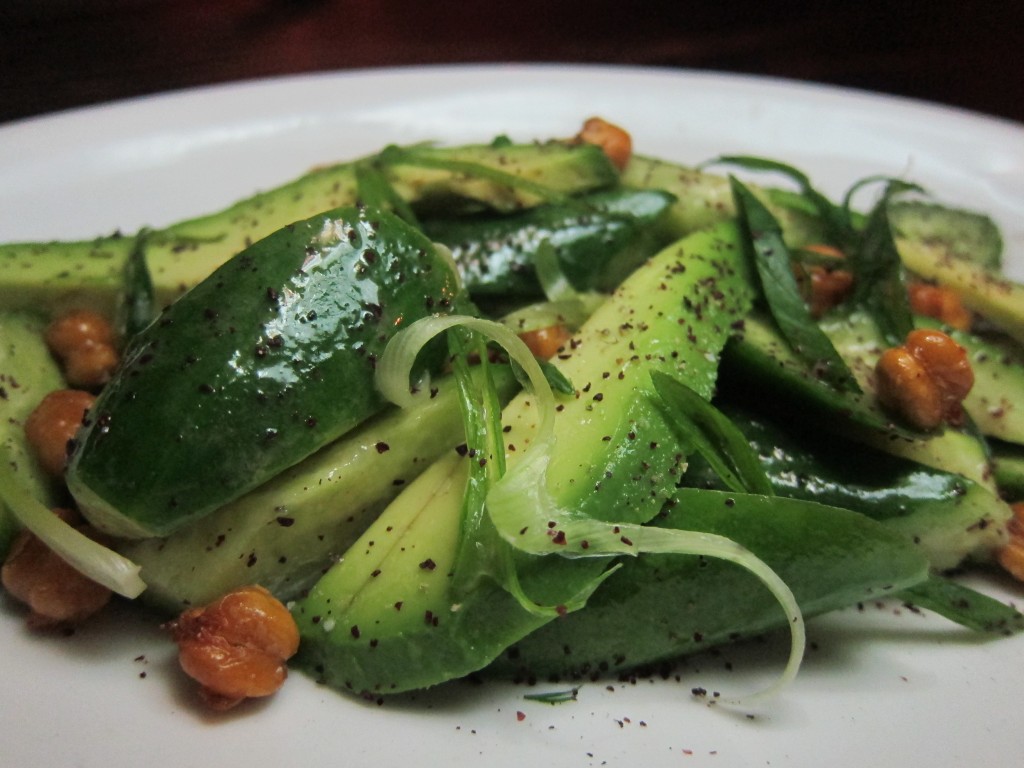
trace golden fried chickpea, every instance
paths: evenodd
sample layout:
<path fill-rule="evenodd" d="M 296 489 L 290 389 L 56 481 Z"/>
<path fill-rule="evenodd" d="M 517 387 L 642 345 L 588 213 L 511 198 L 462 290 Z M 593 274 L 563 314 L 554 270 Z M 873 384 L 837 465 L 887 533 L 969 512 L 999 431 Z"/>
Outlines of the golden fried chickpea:
<path fill-rule="evenodd" d="M 827 311 L 843 302 L 850 294 L 854 283 L 853 275 L 850 271 L 841 269 L 829 269 L 816 265 L 807 270 L 809 278 L 809 306 L 812 316 L 816 318 L 822 317 Z"/>
<path fill-rule="evenodd" d="M 287 677 L 286 661 L 297 651 L 299 639 L 297 626 L 287 608 L 261 586 L 247 586 L 231 592 L 207 606 L 186 611 L 176 620 L 166 625 L 179 648 L 179 660 L 183 670 L 201 685 L 200 694 L 209 707 L 220 710 L 231 708 L 246 698 L 268 696 L 277 691 Z"/>
<path fill-rule="evenodd" d="M 964 416 L 962 402 L 973 386 L 974 376 L 966 350 L 941 330 L 917 329 L 909 332 L 903 345 L 885 350 L 876 365 L 875 376 L 878 399 L 883 406 L 902 415 L 908 422 L 923 430 L 934 429 L 945 421 L 955 425 L 962 424 Z"/>
<path fill-rule="evenodd" d="M 85 344 L 64 358 L 64 372 L 66 380 L 74 386 L 95 389 L 100 387 L 109 382 L 120 360 L 117 350 L 111 345 L 97 344 Z"/>
<path fill-rule="evenodd" d="M 630 134 L 620 127 L 597 117 L 593 117 L 586 120 L 581 130 L 575 138 L 580 142 L 599 146 L 609 158 L 613 165 L 621 171 L 625 168 L 631 158 L 632 150 L 632 142 Z"/>
<path fill-rule="evenodd" d="M 903 346 L 885 349 L 876 366 L 876 386 L 878 398 L 883 407 L 900 415 L 919 429 L 926 430 L 934 429 L 942 423 L 943 409 L 942 394 L 922 364 Z"/>
<path fill-rule="evenodd" d="M 34 630 L 78 624 L 99 611 L 109 602 L 112 593 L 109 589 L 91 580 L 72 567 L 31 532 L 23 529 L 14 540 L 0 572 L 3 586 L 10 594 L 30 608 L 28 623 Z M 82 527 L 76 515 L 69 510 L 57 509 L 53 511 L 68 523 Z"/>
<path fill-rule="evenodd" d="M 554 356 L 570 339 L 572 335 L 565 325 L 557 324 L 547 327 L 520 333 L 519 337 L 536 357 L 546 360 Z"/>
<path fill-rule="evenodd" d="M 73 310 L 59 317 L 49 325 L 44 335 L 47 345 L 56 357 L 63 363 L 66 377 L 69 383 L 75 387 L 96 388 L 108 382 L 119 361 L 119 356 L 116 349 L 116 338 L 112 325 L 103 315 L 87 310 Z"/>
<path fill-rule="evenodd" d="M 814 243 L 803 246 L 803 250 L 835 260 L 846 259 L 846 254 L 839 248 L 827 243 Z"/>
<path fill-rule="evenodd" d="M 68 443 L 74 436 L 86 412 L 95 403 L 95 396 L 82 390 L 66 389 L 52 392 L 46 395 L 40 403 L 28 416 L 24 425 L 25 434 L 28 442 L 43 469 L 56 477 L 62 474 L 66 465 Z"/>
<path fill-rule="evenodd" d="M 949 326 L 958 330 L 969 330 L 972 323 L 972 314 L 962 303 L 958 294 L 951 289 L 921 282 L 915 282 L 908 285 L 908 294 L 912 311 L 917 314 L 937 319 Z"/>
<path fill-rule="evenodd" d="M 47 345 L 56 356 L 63 358 L 69 355 L 76 349 L 86 343 L 114 345 L 115 335 L 111 323 L 101 314 L 87 310 L 73 310 L 56 318 L 47 328 L 44 335 Z"/>
<path fill-rule="evenodd" d="M 904 345 L 925 367 L 933 378 L 937 380 L 947 400 L 961 402 L 973 387 L 974 375 L 966 350 L 958 344 L 948 335 L 938 330 L 918 329 L 909 332 Z"/>
<path fill-rule="evenodd" d="M 1007 524 L 1008 542 L 996 552 L 996 558 L 1000 565 L 1017 580 L 1024 582 L 1024 503 L 1019 502 L 1012 505 L 1013 515 Z"/>

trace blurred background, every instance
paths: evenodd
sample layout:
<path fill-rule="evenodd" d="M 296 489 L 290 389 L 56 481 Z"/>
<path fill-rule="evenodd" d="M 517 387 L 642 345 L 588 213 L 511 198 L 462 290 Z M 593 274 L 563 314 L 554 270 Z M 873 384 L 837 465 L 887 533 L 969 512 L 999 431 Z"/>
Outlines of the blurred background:
<path fill-rule="evenodd" d="M 1024 122 L 1024 78 L 1019 61 L 1024 35 L 1024 3 L 1020 0 L 889 0 L 819 0 L 812 2 L 645 0 L 562 0 L 469 1 L 421 0 L 1 0 L 0 5 L 0 122 L 111 100 L 200 85 L 303 72 L 399 65 L 512 61 L 621 64 L 754 73 L 861 88 L 938 102 Z"/>

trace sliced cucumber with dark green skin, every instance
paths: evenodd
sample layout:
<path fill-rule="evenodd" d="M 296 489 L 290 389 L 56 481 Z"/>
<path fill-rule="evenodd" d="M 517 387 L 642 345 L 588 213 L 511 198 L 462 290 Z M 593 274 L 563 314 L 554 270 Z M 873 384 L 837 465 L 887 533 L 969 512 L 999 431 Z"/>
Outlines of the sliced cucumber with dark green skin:
<path fill-rule="evenodd" d="M 529 299 L 544 295 L 534 268 L 535 254 L 544 241 L 550 243 L 562 272 L 576 290 L 611 290 L 647 257 L 664 244 L 653 234 L 652 225 L 668 208 L 675 198 L 667 193 L 655 190 L 629 190 L 615 189 L 579 197 L 569 204 L 542 206 L 511 216 L 426 220 L 422 223 L 427 234 L 451 249 L 467 289 L 474 296 L 521 296 Z"/>
<path fill-rule="evenodd" d="M 25 437 L 24 424 L 26 418 L 46 395 L 65 386 L 60 368 L 50 353 L 43 339 L 46 322 L 41 318 L 30 314 L 2 312 L 0 316 L 0 461 L 10 464 L 36 498 L 51 507 L 63 498 L 58 483 L 41 469 Z M 6 552 L 11 539 L 20 526 L 0 501 L 0 560 Z"/>
<path fill-rule="evenodd" d="M 509 648 L 484 673 L 488 675 L 519 678 L 592 679 L 628 671 L 785 626 L 787 620 L 765 587 L 748 573 L 730 563 L 698 557 L 654 554 L 623 560 L 620 570 L 608 579 L 582 609 L 547 624 Z M 860 514 L 807 502 L 752 495 L 679 489 L 675 506 L 656 522 L 659 526 L 721 534 L 745 546 L 767 563 L 790 586 L 806 616 L 815 615 L 888 594 L 926 579 L 928 563 L 910 543 Z"/>
<path fill-rule="evenodd" d="M 595 146 L 558 142 L 539 144 L 494 144 L 439 148 L 421 147 L 391 153 L 395 162 L 380 164 L 379 170 L 404 201 L 428 209 L 517 211 L 546 201 L 535 189 L 549 190 L 554 195 L 571 195 L 615 185 L 619 175 L 603 152 Z M 144 231 L 145 256 L 154 285 L 157 306 L 165 306 L 244 248 L 288 224 L 334 208 L 359 202 L 356 166 L 377 161 L 378 155 L 356 161 L 318 168 L 289 183 L 237 202 L 226 209 L 159 229 Z M 13 243 L 0 245 L 0 303 L 8 310 L 23 308 L 55 314 L 69 308 L 90 308 L 112 315 L 122 291 L 124 264 L 136 245 L 136 236 L 117 234 L 86 241 L 70 242 Z M 445 163 L 460 164 L 457 170 L 445 167 Z"/>
<path fill-rule="evenodd" d="M 744 320 L 742 333 L 729 342 L 723 357 L 723 386 L 740 391 L 754 385 L 761 396 L 769 393 L 783 401 L 801 402 L 801 406 L 825 414 L 838 414 L 853 423 L 869 429 L 884 431 L 892 430 L 909 439 L 915 435 L 906 430 L 899 432 L 889 415 L 882 412 L 870 394 L 841 391 L 830 385 L 795 354 L 769 317 L 755 312 Z"/>
<path fill-rule="evenodd" d="M 1024 500 L 1024 446 L 1004 442 L 993 439 L 990 443 L 995 481 L 1001 495 L 1009 501 L 1014 502 Z"/>
<path fill-rule="evenodd" d="M 427 238 L 392 214 L 351 207 L 339 209 L 286 227 L 243 251 L 165 311 L 161 317 L 135 338 L 113 380 L 103 391 L 80 434 L 67 472 L 68 486 L 88 518 L 101 530 L 125 537 L 162 536 L 228 502 L 288 468 L 381 410 L 385 403 L 373 385 L 374 364 L 394 332 L 420 317 L 449 310 L 458 295 L 458 278 L 451 263 Z"/>
<path fill-rule="evenodd" d="M 717 404 L 742 432 L 758 455 L 777 496 L 801 499 L 852 510 L 884 523 L 910 541 L 926 555 L 936 572 L 953 568 L 968 558 L 986 561 L 1005 540 L 1005 523 L 1010 513 L 1005 503 L 989 490 L 961 476 L 873 450 L 825 430 L 794 426 L 793 419 L 772 418 L 755 406 L 740 406 L 734 403 Z M 725 489 L 704 460 L 695 456 L 681 482 L 688 487 Z"/>

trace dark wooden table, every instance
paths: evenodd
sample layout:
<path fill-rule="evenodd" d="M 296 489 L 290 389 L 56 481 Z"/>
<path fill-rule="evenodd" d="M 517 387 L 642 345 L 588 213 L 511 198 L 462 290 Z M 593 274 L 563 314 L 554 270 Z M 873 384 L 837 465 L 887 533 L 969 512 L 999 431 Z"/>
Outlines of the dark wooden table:
<path fill-rule="evenodd" d="M 758 73 L 848 86 L 925 99 L 1024 122 L 1024 78 L 1019 61 L 1024 35 L 1024 4 L 1019 0 L 926 0 L 779 2 L 673 0 L 669 1 L 483 0 L 163 0 L 5 0 L 0 6 L 0 122 L 121 98 L 205 84 L 301 72 L 411 64 L 511 61 L 598 62 Z"/>

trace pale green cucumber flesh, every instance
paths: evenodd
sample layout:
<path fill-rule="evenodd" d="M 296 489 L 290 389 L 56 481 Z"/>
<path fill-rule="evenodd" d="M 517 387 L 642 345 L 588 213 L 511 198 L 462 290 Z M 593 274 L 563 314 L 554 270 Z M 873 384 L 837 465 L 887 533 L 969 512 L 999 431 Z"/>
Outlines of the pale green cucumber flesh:
<path fill-rule="evenodd" d="M 899 200 L 889 203 L 888 216 L 894 234 L 899 237 L 928 244 L 939 244 L 953 255 L 975 263 L 983 268 L 999 270 L 1002 262 L 1003 242 L 998 226 L 987 216 L 976 212 L 951 208 L 934 202 L 918 200 Z"/>
<path fill-rule="evenodd" d="M 660 189 L 675 195 L 677 200 L 660 222 L 660 228 L 666 237 L 676 239 L 735 217 L 736 213 L 729 180 L 725 175 L 708 172 L 641 155 L 635 155 L 623 171 L 622 182 L 625 186 L 649 189 Z M 775 204 L 766 190 L 751 186 L 751 190 L 767 205 L 783 226 L 788 244 L 793 247 L 822 242 L 824 238 L 824 229 L 817 218 L 794 208 Z"/>

